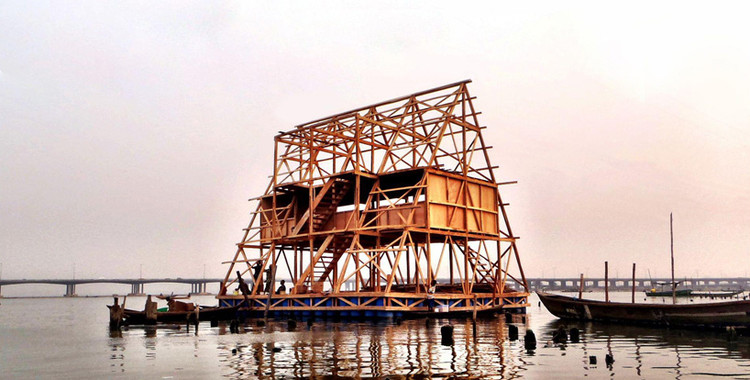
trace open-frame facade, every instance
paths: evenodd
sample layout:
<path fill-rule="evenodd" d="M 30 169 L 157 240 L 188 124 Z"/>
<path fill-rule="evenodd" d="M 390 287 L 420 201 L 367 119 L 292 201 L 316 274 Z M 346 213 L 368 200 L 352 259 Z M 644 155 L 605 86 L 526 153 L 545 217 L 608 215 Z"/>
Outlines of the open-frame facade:
<path fill-rule="evenodd" d="M 305 123 L 275 137 L 273 174 L 265 194 L 255 199 L 257 205 L 227 271 L 218 296 L 222 305 L 235 305 L 246 299 L 235 291 L 238 271 L 250 285 L 248 310 L 349 317 L 447 312 L 473 313 L 491 311 L 524 312 L 528 301 L 528 289 L 514 237 L 498 187 L 486 142 L 468 88 L 469 81 L 462 81 Z M 289 282 L 287 294 L 264 294 L 277 286 L 280 278 Z"/>

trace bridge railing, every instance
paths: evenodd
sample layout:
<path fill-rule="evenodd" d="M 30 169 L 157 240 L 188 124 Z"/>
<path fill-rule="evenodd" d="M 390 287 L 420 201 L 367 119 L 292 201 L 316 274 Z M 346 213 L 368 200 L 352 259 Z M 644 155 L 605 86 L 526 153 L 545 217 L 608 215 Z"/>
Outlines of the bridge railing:
<path fill-rule="evenodd" d="M 89 284 L 122 284 L 132 286 L 129 295 L 144 295 L 144 284 L 166 283 L 185 284 L 191 284 L 191 294 L 207 294 L 207 284 L 214 283 L 220 284 L 224 279 L 208 278 L 149 278 L 127 279 L 100 279 L 8 279 L 0 280 L 0 297 L 2 297 L 2 287 L 12 285 L 36 284 L 59 285 L 64 285 L 66 289 L 64 296 L 69 297 L 77 296 L 76 285 Z"/>

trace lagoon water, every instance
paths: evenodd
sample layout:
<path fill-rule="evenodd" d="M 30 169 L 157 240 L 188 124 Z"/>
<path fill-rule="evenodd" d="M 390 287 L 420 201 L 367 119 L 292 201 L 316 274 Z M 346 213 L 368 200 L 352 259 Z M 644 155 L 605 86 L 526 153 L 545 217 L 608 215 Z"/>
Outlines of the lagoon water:
<path fill-rule="evenodd" d="M 105 378 L 167 379 L 274 378 L 495 378 L 500 379 L 523 378 L 665 379 L 750 378 L 750 338 L 742 337 L 730 342 L 723 333 L 686 330 L 634 327 L 597 323 L 564 323 L 567 328 L 576 327 L 581 330 L 581 342 L 562 345 L 549 343 L 553 331 L 562 323 L 553 316 L 532 295 L 527 321 L 518 324 L 521 340 L 510 342 L 504 318 L 479 319 L 476 325 L 476 338 L 471 319 L 406 320 L 398 324 L 393 321 L 351 322 L 316 321 L 310 328 L 301 321 L 294 331 L 289 331 L 286 321 L 273 321 L 265 328 L 248 321 L 241 334 L 230 334 L 228 324 L 212 328 L 208 322 L 201 323 L 197 332 L 193 329 L 131 327 L 114 334 L 109 331 L 107 305 L 112 298 L 0 299 L 0 378 L 98 379 Z M 447 324 L 454 325 L 454 345 L 441 345 L 440 327 Z M 523 335 L 528 328 L 535 332 L 539 344 L 534 351 L 524 350 Z M 145 301 L 144 297 L 128 297 L 127 307 L 140 308 Z M 193 297 L 202 304 L 215 304 L 216 300 L 210 297 Z M 614 293 L 612 299 L 630 300 L 630 293 Z M 603 359 L 609 352 L 616 360 L 610 368 Z M 598 365 L 589 364 L 589 356 L 597 356 Z M 587 298 L 602 298 L 604 294 L 588 293 Z"/>

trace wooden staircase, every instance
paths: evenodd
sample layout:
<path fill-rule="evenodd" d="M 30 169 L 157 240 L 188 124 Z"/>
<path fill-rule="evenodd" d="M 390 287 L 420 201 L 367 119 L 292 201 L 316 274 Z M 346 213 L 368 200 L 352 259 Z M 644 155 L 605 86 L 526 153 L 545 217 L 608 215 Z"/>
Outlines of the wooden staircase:
<path fill-rule="evenodd" d="M 315 282 L 321 283 L 328 279 L 332 286 L 334 276 L 329 276 L 334 270 L 339 260 L 350 246 L 354 236 L 346 235 L 341 239 L 333 241 L 332 251 L 326 252 L 316 264 L 313 272 L 315 276 Z"/>
<path fill-rule="evenodd" d="M 308 230 L 310 219 L 311 210 L 312 212 L 312 232 L 319 231 L 330 219 L 335 212 L 338 206 L 351 188 L 351 184 L 349 180 L 343 178 L 331 177 L 320 189 L 314 199 L 312 204 L 297 222 L 291 234 L 296 235 Z"/>
<path fill-rule="evenodd" d="M 468 246 L 467 258 L 471 269 L 476 275 L 474 283 L 494 283 L 494 266 L 486 258 L 479 255 L 478 252 Z"/>
<path fill-rule="evenodd" d="M 345 179 L 333 177 L 329 180 L 333 182 L 329 189 L 325 193 L 314 209 L 313 216 L 313 231 L 319 231 L 330 219 L 335 212 L 342 199 L 344 198 L 351 188 L 351 182 Z"/>

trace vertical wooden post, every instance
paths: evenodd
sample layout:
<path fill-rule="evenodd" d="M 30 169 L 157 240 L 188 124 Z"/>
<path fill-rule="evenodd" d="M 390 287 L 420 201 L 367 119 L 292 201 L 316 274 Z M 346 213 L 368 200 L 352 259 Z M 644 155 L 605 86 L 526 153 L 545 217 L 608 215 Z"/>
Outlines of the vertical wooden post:
<path fill-rule="evenodd" d="M 355 178 L 355 190 L 354 199 L 355 211 L 354 209 L 355 217 L 356 229 L 357 233 L 352 237 L 359 242 L 359 237 L 358 233 L 362 227 L 360 206 L 361 200 L 361 175 L 359 175 L 360 161 L 359 163 L 360 155 L 359 124 L 358 120 L 355 126 L 355 135 L 356 133 L 355 146 L 356 150 L 355 157 L 356 167 L 355 171 L 357 174 Z M 357 270 L 354 277 L 355 284 L 354 291 L 359 292 L 361 284 L 361 272 Z M 359 252 L 354 254 L 355 262 L 355 267 L 360 264 L 359 257 Z M 353 244 L 352 248 L 356 248 Z"/>
<path fill-rule="evenodd" d="M 427 239 L 425 245 L 426 260 L 427 270 L 427 288 L 431 287 L 433 279 L 432 272 L 431 248 L 431 233 L 427 232 Z"/>
<path fill-rule="evenodd" d="M 605 302 L 609 302 L 608 285 L 609 285 L 608 280 L 608 263 L 609 262 L 605 261 Z"/>
<path fill-rule="evenodd" d="M 298 279 L 298 251 L 296 243 L 294 246 L 294 260 L 293 258 L 294 271 L 292 281 L 294 285 L 297 281 Z M 289 294 L 292 294 L 291 290 Z M 293 291 L 293 287 L 292 285 L 292 289 Z"/>
<path fill-rule="evenodd" d="M 370 280 L 373 289 L 378 292 L 381 290 L 380 285 L 381 279 L 380 279 L 381 257 L 382 257 L 381 252 L 375 252 L 375 260 L 374 262 L 378 265 L 371 265 L 373 273 Z M 379 234 L 376 238 L 376 243 L 378 247 L 382 247 L 381 241 L 381 237 Z"/>
<path fill-rule="evenodd" d="M 455 284 L 454 283 L 454 264 L 453 266 L 454 254 L 453 245 L 453 241 L 451 238 L 449 245 L 449 270 L 450 274 L 449 279 L 451 285 Z"/>
<path fill-rule="evenodd" d="M 469 255 L 468 238 L 464 237 L 464 248 L 463 252 L 464 260 L 464 285 L 463 290 L 464 294 L 469 294 L 469 271 L 468 267 L 469 267 L 468 259 Z"/>
<path fill-rule="evenodd" d="M 578 298 L 581 299 L 582 299 L 582 294 L 584 287 L 584 275 L 582 272 L 580 275 L 579 289 Z"/>
<path fill-rule="evenodd" d="M 410 251 L 409 247 L 414 247 L 415 245 L 413 242 L 411 246 L 407 246 L 406 257 L 406 286 L 410 285 L 411 281 L 410 272 Z"/>
<path fill-rule="evenodd" d="M 635 303 L 635 296 L 636 284 L 635 286 L 636 278 L 636 263 L 633 263 L 632 272 L 632 284 L 631 299 L 631 303 Z"/>
<path fill-rule="evenodd" d="M 314 240 L 311 234 L 308 242 L 309 248 L 309 255 L 310 261 L 308 265 L 311 268 L 310 273 L 308 280 L 309 280 L 309 284 L 308 291 L 312 293 L 312 287 L 315 280 L 314 261 L 315 250 L 314 247 Z M 312 219 L 309 219 L 309 224 L 312 225 Z"/>
<path fill-rule="evenodd" d="M 267 301 L 264 312 L 264 322 L 268 325 L 268 316 L 269 310 L 272 300 L 272 296 L 274 292 L 275 283 L 276 267 L 276 257 L 275 246 L 276 245 L 272 244 L 271 251 L 269 256 L 271 261 L 271 272 L 269 275 L 270 278 L 269 283 L 265 284 L 264 289 L 268 292 Z"/>
<path fill-rule="evenodd" d="M 282 233 L 280 229 L 280 221 L 278 220 L 277 199 L 277 185 L 279 169 L 278 162 L 278 147 L 279 143 L 278 138 L 274 138 L 274 167 L 272 195 L 272 224 L 271 233 L 274 237 L 278 236 Z"/>
<path fill-rule="evenodd" d="M 676 304 L 676 285 L 674 277 L 674 263 L 673 244 L 672 213 L 670 213 L 670 241 L 671 263 L 671 276 L 672 294 L 673 304 Z"/>
<path fill-rule="evenodd" d="M 476 322 L 477 314 L 477 294 L 474 294 L 473 297 L 473 310 L 472 319 L 475 323 Z M 475 331 L 475 336 L 476 334 L 476 329 Z"/>

